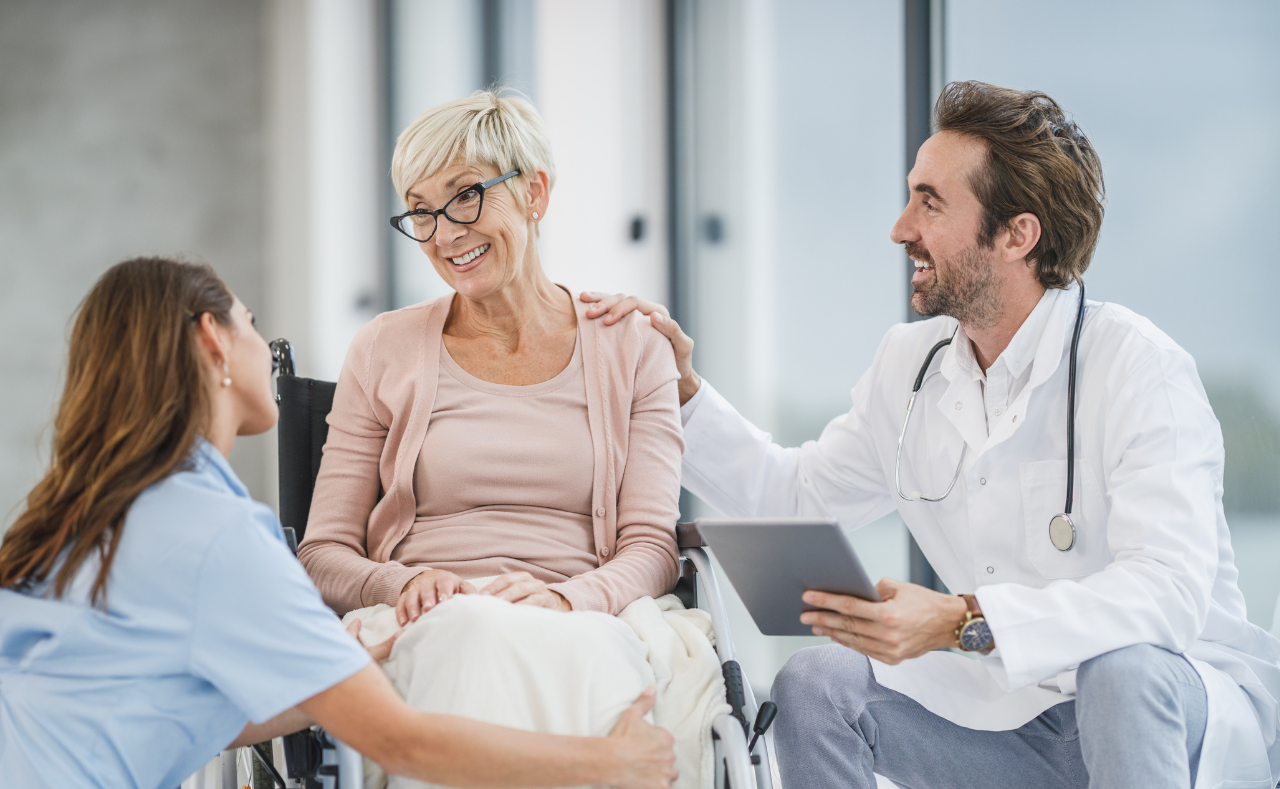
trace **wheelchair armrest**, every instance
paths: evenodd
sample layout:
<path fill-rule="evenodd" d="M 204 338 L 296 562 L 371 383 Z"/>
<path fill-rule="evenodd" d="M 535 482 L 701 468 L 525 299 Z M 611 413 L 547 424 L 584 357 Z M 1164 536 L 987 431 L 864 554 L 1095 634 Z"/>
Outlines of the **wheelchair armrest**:
<path fill-rule="evenodd" d="M 676 528 L 677 542 L 678 548 L 682 549 L 689 548 L 698 548 L 706 545 L 699 531 L 696 523 L 692 522 L 685 523 L 677 523 Z"/>

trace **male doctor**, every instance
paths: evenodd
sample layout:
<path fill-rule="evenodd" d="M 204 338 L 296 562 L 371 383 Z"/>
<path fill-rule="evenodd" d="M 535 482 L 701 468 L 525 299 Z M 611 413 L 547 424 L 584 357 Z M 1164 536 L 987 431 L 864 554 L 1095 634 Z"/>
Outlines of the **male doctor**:
<path fill-rule="evenodd" d="M 836 516 L 847 529 L 863 526 L 896 508 L 952 596 L 890 578 L 878 584 L 883 603 L 809 591 L 804 599 L 827 612 L 806 613 L 801 620 L 837 643 L 798 651 L 775 678 L 777 746 L 786 789 L 874 787 L 876 772 L 906 787 L 1273 787 L 1280 776 L 1277 701 L 1280 695 L 1280 642 L 1247 620 L 1222 507 L 1223 439 L 1191 357 L 1151 322 L 1118 305 L 1084 301 L 1082 283 L 1102 222 L 1103 177 L 1099 160 L 1088 139 L 1049 96 L 970 82 L 949 84 L 935 107 L 934 134 L 920 149 L 908 181 L 911 198 L 890 236 L 916 263 L 911 306 L 929 320 L 892 327 L 852 395 L 852 409 L 799 449 L 776 446 L 691 369 L 692 342 L 657 304 L 584 293 L 607 323 L 638 307 L 672 340 L 677 353 L 685 434 L 683 486 L 732 516 Z M 1133 261 L 1160 277 L 1159 261 Z"/>

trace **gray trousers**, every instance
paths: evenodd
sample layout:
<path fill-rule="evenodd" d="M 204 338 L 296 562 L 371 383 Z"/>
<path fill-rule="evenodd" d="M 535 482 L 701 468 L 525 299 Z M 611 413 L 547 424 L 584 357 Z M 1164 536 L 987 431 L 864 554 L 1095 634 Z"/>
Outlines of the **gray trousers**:
<path fill-rule="evenodd" d="M 969 730 L 932 713 L 907 696 L 877 684 L 866 656 L 835 644 L 803 650 L 793 655 L 776 678 L 772 692 L 779 709 L 774 730 L 784 789 L 875 789 L 877 772 L 904 789 L 952 788 L 1131 789 L 1138 787 L 1192 787 L 1207 721 L 1207 696 L 1198 674 L 1183 657 L 1150 645 L 1133 646 L 1096 657 L 1079 666 L 1077 700 L 1057 705 L 1018 729 L 998 732 Z"/>

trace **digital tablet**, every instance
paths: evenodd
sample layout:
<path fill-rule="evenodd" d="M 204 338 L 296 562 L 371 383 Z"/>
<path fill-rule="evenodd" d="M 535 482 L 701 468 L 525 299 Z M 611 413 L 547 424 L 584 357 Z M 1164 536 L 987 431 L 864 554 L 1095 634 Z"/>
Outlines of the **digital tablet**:
<path fill-rule="evenodd" d="M 812 629 L 798 621 L 802 611 L 816 610 L 802 601 L 802 593 L 808 589 L 853 596 L 876 602 L 881 601 L 874 584 L 866 574 L 853 548 L 834 519 L 793 518 L 704 518 L 697 521 L 697 530 L 711 549 L 763 634 L 772 636 L 795 635 L 812 635 Z"/>

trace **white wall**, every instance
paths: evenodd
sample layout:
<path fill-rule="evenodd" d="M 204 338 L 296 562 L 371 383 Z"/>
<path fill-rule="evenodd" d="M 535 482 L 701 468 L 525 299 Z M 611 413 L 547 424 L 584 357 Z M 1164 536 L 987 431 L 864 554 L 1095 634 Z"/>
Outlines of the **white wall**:
<path fill-rule="evenodd" d="M 557 165 L 557 180 L 539 244 L 544 266 L 552 279 L 574 290 L 623 291 L 666 302 L 668 282 L 664 4 L 655 0 L 540 0 L 535 9 L 535 82 L 539 109 L 547 123 Z M 634 217 L 642 218 L 645 228 L 641 240 L 632 241 L 628 231 Z"/>
<path fill-rule="evenodd" d="M 440 103 L 466 96 L 483 86 L 482 61 L 481 3 L 477 0 L 394 0 L 391 4 L 392 87 L 391 132 L 395 137 L 424 111 Z M 391 231 L 390 240 L 394 282 L 393 306 L 399 307 L 432 299 L 451 292 L 418 245 L 401 234 Z M 387 190 L 391 191 L 388 160 L 378 169 Z M 390 210 L 400 214 L 404 209 L 397 195 Z"/>
<path fill-rule="evenodd" d="M 177 4 L 155 0 L 102 0 L 90 3 L 46 0 L 0 4 L 0 254 L 0 532 L 47 464 L 51 420 L 61 393 L 69 325 L 75 308 L 102 272 L 123 258 L 146 254 L 184 254 L 208 260 L 249 307 L 264 313 L 262 266 L 262 8 L 256 0 Z M 231 461 L 254 495 L 264 494 L 262 438 L 240 440 Z"/>
<path fill-rule="evenodd" d="M 347 348 L 356 331 L 376 315 L 385 223 L 380 202 L 388 164 L 382 160 L 377 9 L 375 0 L 310 0 L 307 28 L 309 39 L 308 66 L 310 195 L 305 207 L 309 214 L 311 316 L 309 345 L 302 349 L 309 364 L 300 371 L 305 376 L 336 380 Z"/>
<path fill-rule="evenodd" d="M 267 226 L 264 260 L 275 335 L 287 337 L 294 344 L 300 376 L 335 380 L 354 332 L 376 315 L 385 238 L 382 198 L 388 164 L 383 162 L 377 4 L 372 0 L 268 0 L 265 6 L 265 57 L 267 165 L 264 175 Z"/>

